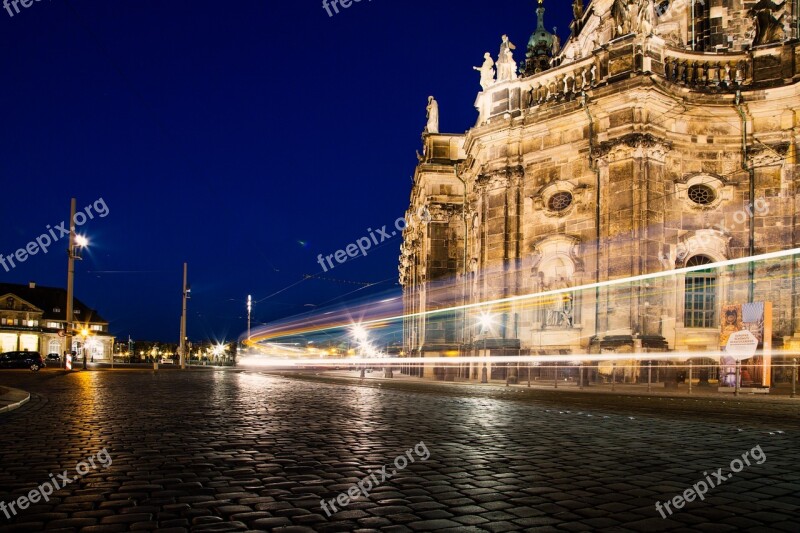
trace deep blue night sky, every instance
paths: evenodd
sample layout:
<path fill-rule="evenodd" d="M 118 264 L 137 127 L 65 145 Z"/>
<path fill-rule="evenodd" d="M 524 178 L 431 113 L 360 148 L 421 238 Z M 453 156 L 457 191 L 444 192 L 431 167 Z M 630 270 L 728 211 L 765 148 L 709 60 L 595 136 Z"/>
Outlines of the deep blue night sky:
<path fill-rule="evenodd" d="M 536 26 L 535 0 L 449 1 L 364 0 L 330 18 L 317 0 L 259 1 L 39 0 L 12 17 L 0 9 L 0 124 L 0 182 L 2 186 L 0 253 L 7 256 L 69 217 L 69 198 L 76 197 L 79 210 L 102 197 L 110 212 L 80 228 L 91 239 L 91 249 L 76 270 L 76 296 L 105 315 L 117 337 L 178 342 L 183 261 L 188 262 L 191 287 L 189 334 L 191 338 L 235 339 L 246 327 L 245 299 L 248 292 L 259 302 L 254 311 L 254 325 L 376 292 L 397 291 L 399 236 L 366 257 L 351 260 L 323 274 L 315 257 L 335 252 L 375 228 L 392 224 L 406 209 L 429 93 L 439 100 L 442 132 L 463 132 L 474 124 L 479 74 L 472 70 L 489 50 L 495 58 L 503 32 L 517 45 L 516 60 L 523 60 L 526 41 Z M 66 239 L 37 255 L 7 272 L 0 267 L 0 282 L 66 286 Z M 566 41 L 571 10 L 568 0 L 547 0 L 546 24 Z M 309 274 L 326 278 L 303 280 Z"/>

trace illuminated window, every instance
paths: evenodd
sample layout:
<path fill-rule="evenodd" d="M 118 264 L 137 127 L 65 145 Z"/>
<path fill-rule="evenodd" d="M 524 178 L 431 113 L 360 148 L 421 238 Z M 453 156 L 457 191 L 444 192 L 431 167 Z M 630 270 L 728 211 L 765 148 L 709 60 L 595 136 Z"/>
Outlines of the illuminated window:
<path fill-rule="evenodd" d="M 31 334 L 22 334 L 19 338 L 20 350 L 34 351 L 38 351 L 39 347 L 39 339 L 37 335 Z"/>
<path fill-rule="evenodd" d="M 717 277 L 713 269 L 704 269 L 685 274 L 685 302 L 684 323 L 687 328 L 711 328 L 716 327 L 715 313 L 716 305 L 716 293 Z M 691 257 L 685 265 L 689 267 L 710 264 L 712 260 L 705 256 L 700 255 Z"/>
<path fill-rule="evenodd" d="M 17 344 L 18 340 L 16 334 L 0 334 L 0 352 L 5 352 L 17 350 Z"/>
<path fill-rule="evenodd" d="M 48 344 L 48 353 L 53 353 L 60 354 L 62 345 L 61 341 L 57 340 L 51 339 Z"/>

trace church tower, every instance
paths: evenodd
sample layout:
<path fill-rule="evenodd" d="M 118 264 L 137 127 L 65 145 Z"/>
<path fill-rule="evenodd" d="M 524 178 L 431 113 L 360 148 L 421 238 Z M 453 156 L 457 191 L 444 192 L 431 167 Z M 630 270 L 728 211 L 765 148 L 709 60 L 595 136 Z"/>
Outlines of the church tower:
<path fill-rule="evenodd" d="M 541 72 L 550 68 L 553 55 L 553 48 L 554 40 L 558 38 L 546 30 L 544 23 L 545 8 L 543 4 L 543 0 L 539 0 L 537 11 L 537 28 L 530 37 L 527 47 L 525 67 L 524 74 L 528 76 Z"/>

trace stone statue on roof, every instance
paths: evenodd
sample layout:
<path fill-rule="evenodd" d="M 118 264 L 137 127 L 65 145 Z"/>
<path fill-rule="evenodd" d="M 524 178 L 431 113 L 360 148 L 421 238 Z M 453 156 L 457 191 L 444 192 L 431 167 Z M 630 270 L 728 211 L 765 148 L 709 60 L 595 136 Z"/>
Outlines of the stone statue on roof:
<path fill-rule="evenodd" d="M 516 63 L 513 57 L 513 51 L 517 47 L 512 43 L 511 43 L 507 35 L 503 35 L 497 62 L 497 81 L 502 81 L 516 79 Z"/>
<path fill-rule="evenodd" d="M 426 133 L 433 134 L 439 133 L 439 112 L 438 103 L 433 96 L 429 96 L 428 100 L 428 104 L 426 109 L 427 113 L 427 125 L 425 131 Z"/>
<path fill-rule="evenodd" d="M 614 0 L 610 11 L 612 20 L 615 38 L 625 35 L 631 32 L 630 17 L 630 0 Z"/>
<path fill-rule="evenodd" d="M 484 53 L 484 63 L 479 67 L 474 67 L 472 68 L 480 73 L 480 83 L 483 90 L 485 90 L 493 84 L 495 80 L 495 64 L 489 52 Z"/>

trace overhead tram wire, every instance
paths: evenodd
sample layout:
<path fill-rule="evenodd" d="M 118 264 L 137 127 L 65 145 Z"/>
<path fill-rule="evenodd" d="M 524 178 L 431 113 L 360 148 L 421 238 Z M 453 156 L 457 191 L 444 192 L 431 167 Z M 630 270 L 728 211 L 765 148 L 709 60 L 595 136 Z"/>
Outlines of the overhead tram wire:
<path fill-rule="evenodd" d="M 676 96 L 665 91 L 662 94 L 674 101 L 676 105 L 647 123 L 648 126 L 663 126 L 664 122 L 672 118 L 678 117 L 680 113 L 687 113 L 692 108 L 702 107 L 700 104 L 683 100 Z M 319 305 L 331 302 L 373 285 L 368 283 L 339 280 L 312 275 L 306 275 L 304 279 L 257 301 L 260 302 L 287 290 L 309 279 L 319 279 L 341 283 L 360 284 L 364 286 L 356 290 L 323 303 Z M 781 162 L 785 162 L 788 156 L 782 156 L 773 148 L 762 141 L 752 134 L 752 140 L 775 154 Z M 734 123 L 716 114 L 713 107 L 709 109 L 704 107 L 705 111 L 724 123 L 741 130 L 741 126 L 738 122 Z M 677 190 L 657 196 L 651 197 L 648 202 L 655 200 L 666 199 L 677 194 Z M 716 175 L 724 179 L 740 173 L 744 169 L 737 169 L 729 173 Z M 575 223 L 588 222 L 594 221 L 594 217 L 588 217 L 582 220 L 578 219 Z M 642 206 L 646 202 L 639 202 L 631 205 L 631 209 Z M 708 180 L 699 182 L 703 184 L 712 183 L 717 179 L 712 177 Z M 791 96 L 775 100 L 777 101 L 794 100 Z M 733 104 L 721 104 L 715 107 L 724 107 L 733 106 Z M 601 215 L 601 219 L 610 217 L 610 213 Z M 389 243 L 381 243 L 379 247 L 383 246 Z M 754 170 L 763 167 L 753 167 Z M 377 283 L 382 283 L 392 278 Z"/>

